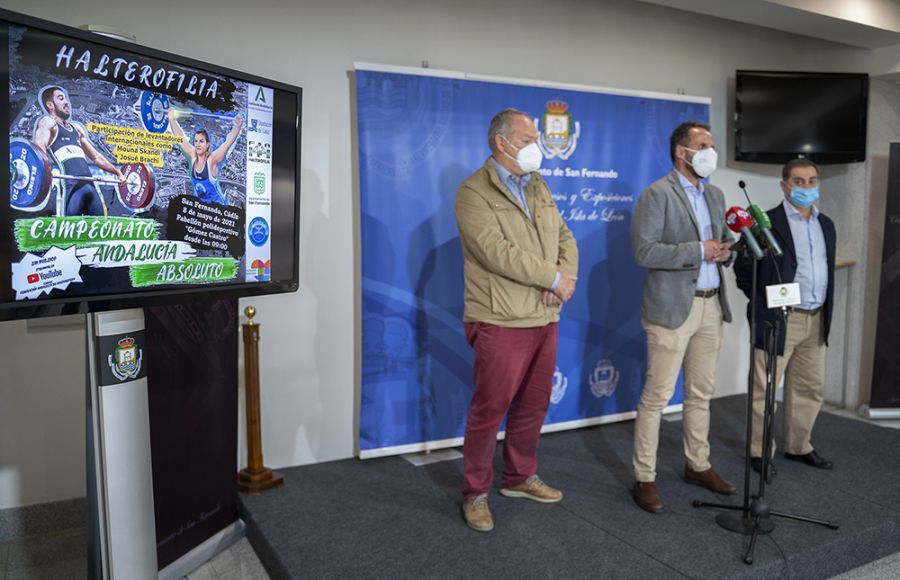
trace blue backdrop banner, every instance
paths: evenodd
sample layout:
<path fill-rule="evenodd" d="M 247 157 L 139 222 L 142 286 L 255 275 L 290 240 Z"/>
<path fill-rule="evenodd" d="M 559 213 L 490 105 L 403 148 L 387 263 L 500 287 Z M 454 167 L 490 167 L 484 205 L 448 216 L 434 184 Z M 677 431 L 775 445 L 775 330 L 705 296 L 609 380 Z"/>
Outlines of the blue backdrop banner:
<path fill-rule="evenodd" d="M 362 280 L 362 374 L 360 418 L 360 456 L 367 457 L 460 444 L 472 390 L 472 352 L 463 335 L 463 264 L 454 211 L 456 187 L 489 157 L 487 130 L 493 114 L 512 106 L 534 118 L 545 159 L 541 171 L 580 247 L 579 276 L 577 294 L 562 308 L 557 366 L 545 430 L 555 430 L 632 417 L 641 393 L 646 366 L 645 336 L 639 316 L 644 273 L 634 262 L 630 246 L 630 220 L 638 195 L 645 187 L 671 169 L 667 140 L 675 126 L 686 120 L 709 120 L 709 99 L 692 97 L 525 83 L 422 71 L 356 66 L 361 224 Z M 680 382 L 672 403 L 681 403 Z"/>

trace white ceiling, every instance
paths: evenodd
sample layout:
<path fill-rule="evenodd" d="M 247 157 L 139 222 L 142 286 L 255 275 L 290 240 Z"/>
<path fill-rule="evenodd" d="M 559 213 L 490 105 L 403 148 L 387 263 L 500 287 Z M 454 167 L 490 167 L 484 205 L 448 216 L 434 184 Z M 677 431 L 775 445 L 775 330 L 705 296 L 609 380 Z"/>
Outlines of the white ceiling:
<path fill-rule="evenodd" d="M 721 18 L 817 38 L 861 48 L 876 49 L 900 44 L 900 1 L 896 0 L 640 0 L 650 3 Z"/>

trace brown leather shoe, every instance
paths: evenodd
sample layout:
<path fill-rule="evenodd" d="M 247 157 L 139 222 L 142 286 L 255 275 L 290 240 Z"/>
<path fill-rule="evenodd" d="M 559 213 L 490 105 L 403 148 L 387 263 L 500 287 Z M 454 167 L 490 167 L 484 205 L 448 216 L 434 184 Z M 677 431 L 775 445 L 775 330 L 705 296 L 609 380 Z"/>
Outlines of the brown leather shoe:
<path fill-rule="evenodd" d="M 531 476 L 524 482 L 518 486 L 510 487 L 504 487 L 500 489 L 500 494 L 512 498 L 525 498 L 544 503 L 554 503 L 559 502 L 562 498 L 562 492 L 547 485 L 536 474 Z"/>
<path fill-rule="evenodd" d="M 663 512 L 664 505 L 658 492 L 655 482 L 636 482 L 632 491 L 632 495 L 637 505 L 648 512 L 655 513 Z"/>
<path fill-rule="evenodd" d="M 694 471 L 686 464 L 684 474 L 684 479 L 688 482 L 703 486 L 716 493 L 729 495 L 735 493 L 737 489 L 736 486 L 723 479 L 711 468 L 704 471 Z"/>
<path fill-rule="evenodd" d="M 488 504 L 488 498 L 487 493 L 466 498 L 463 505 L 463 512 L 465 520 L 468 526 L 474 530 L 484 532 L 491 531 L 494 527 L 491 513 Z"/>

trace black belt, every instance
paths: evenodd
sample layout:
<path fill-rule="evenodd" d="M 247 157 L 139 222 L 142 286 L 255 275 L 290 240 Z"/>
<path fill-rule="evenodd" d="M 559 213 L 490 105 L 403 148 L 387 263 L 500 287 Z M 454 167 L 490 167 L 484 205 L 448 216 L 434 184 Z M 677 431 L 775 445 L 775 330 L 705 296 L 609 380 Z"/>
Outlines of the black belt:
<path fill-rule="evenodd" d="M 695 297 L 705 298 L 709 298 L 715 296 L 719 293 L 719 288 L 712 288 L 714 289 L 702 290 L 696 290 L 694 294 Z"/>
<path fill-rule="evenodd" d="M 805 309 L 794 307 L 787 307 L 787 312 L 795 312 L 804 314 L 809 315 L 814 315 L 819 313 L 823 309 L 820 307 L 813 309 Z"/>

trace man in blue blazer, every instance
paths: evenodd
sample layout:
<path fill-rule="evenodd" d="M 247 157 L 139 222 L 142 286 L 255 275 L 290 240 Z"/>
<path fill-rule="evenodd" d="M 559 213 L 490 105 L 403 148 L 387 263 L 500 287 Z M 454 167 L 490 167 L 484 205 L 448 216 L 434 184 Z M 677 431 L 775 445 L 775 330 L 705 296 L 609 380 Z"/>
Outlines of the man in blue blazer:
<path fill-rule="evenodd" d="M 756 299 L 756 331 L 754 339 L 755 380 L 753 390 L 753 439 L 751 447 L 751 467 L 760 472 L 763 446 L 762 434 L 765 382 L 765 362 L 764 341 L 767 330 L 780 311 L 767 309 L 766 285 L 795 282 L 800 286 L 801 304 L 788 308 L 787 320 L 778 339 L 776 386 L 784 376 L 784 456 L 818 468 L 831 469 L 833 464 L 816 452 L 811 443 L 811 432 L 822 404 L 825 379 L 825 356 L 833 309 L 836 233 L 833 221 L 821 212 L 815 205 L 818 199 L 818 167 L 812 161 L 795 158 L 783 166 L 781 186 L 785 200 L 767 213 L 771 221 L 773 234 L 784 252 L 781 257 L 767 256 L 759 262 Z M 735 268 L 738 286 L 750 299 L 753 263 L 749 257 L 743 256 L 736 261 Z M 776 474 L 773 463 L 765 477 L 770 481 Z"/>

